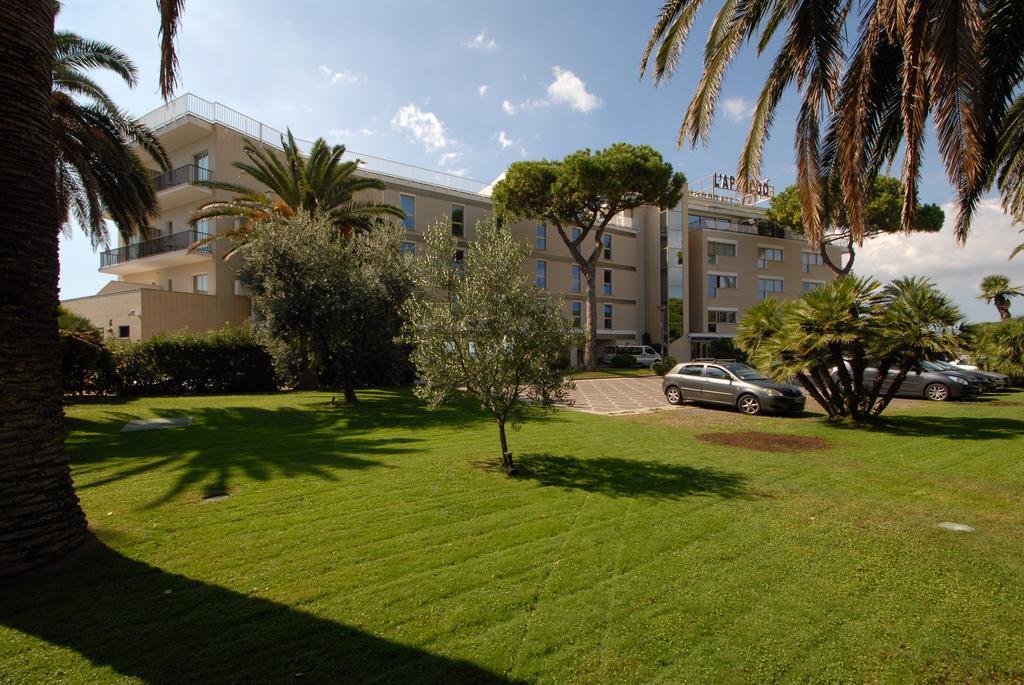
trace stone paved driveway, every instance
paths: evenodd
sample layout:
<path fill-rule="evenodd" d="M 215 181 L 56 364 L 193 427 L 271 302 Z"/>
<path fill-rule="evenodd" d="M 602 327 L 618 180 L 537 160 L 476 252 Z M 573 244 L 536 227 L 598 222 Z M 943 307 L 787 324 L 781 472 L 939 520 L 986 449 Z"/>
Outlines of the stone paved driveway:
<path fill-rule="evenodd" d="M 669 405 L 661 391 L 661 377 L 656 376 L 648 377 L 629 377 L 598 379 L 577 380 L 575 390 L 571 392 L 569 398 L 572 404 L 567 408 L 584 412 L 609 415 L 639 413 L 662 409 L 673 410 L 678 408 Z"/>

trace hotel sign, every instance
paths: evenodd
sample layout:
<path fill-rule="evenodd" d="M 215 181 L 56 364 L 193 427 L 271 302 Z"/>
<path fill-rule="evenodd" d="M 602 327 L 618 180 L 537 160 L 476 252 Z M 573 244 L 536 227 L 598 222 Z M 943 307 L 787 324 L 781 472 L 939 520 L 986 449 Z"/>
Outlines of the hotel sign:
<path fill-rule="evenodd" d="M 713 176 L 713 188 L 738 192 L 737 184 L 737 180 L 735 176 L 722 173 L 715 173 Z M 762 198 L 772 198 L 775 194 L 775 188 L 770 183 L 768 179 L 755 181 L 749 189 L 749 194 Z"/>

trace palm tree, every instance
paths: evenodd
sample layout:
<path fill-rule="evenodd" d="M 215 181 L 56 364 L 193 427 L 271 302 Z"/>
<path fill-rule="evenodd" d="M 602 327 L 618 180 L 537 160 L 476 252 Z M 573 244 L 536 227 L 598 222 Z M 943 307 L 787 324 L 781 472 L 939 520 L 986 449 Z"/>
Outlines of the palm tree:
<path fill-rule="evenodd" d="M 981 293 L 978 297 L 988 303 L 994 303 L 1002 321 L 1010 318 L 1010 310 L 1011 298 L 1015 296 L 1024 296 L 1024 288 L 1017 286 L 1011 286 L 1008 276 L 994 273 L 983 278 L 980 285 Z"/>
<path fill-rule="evenodd" d="M 194 243 L 192 250 L 222 238 L 233 240 L 233 247 L 225 256 L 229 256 L 244 245 L 255 222 L 272 216 L 291 217 L 300 211 L 326 213 L 342 234 L 368 230 L 374 218 L 386 216 L 404 218 L 402 210 L 390 204 L 353 200 L 357 192 L 370 189 L 383 190 L 386 185 L 379 179 L 355 176 L 360 160 L 340 161 L 347 149 L 342 145 L 329 146 L 321 137 L 313 143 L 308 156 L 302 155 L 290 130 L 282 137 L 283 159 L 273 150 L 246 139 L 243 149 L 250 162 L 234 162 L 233 166 L 269 189 L 269 193 L 234 183 L 213 180 L 201 181 L 196 184 L 238 194 L 234 200 L 207 202 L 195 211 L 190 222 L 194 225 L 201 220 L 231 217 L 243 219 L 234 228 Z"/>
<path fill-rule="evenodd" d="M 847 0 L 780 2 L 776 0 L 725 1 L 717 14 L 704 52 L 704 72 L 680 127 L 678 143 L 707 141 L 725 73 L 743 42 L 757 38 L 759 54 L 778 42 L 779 48 L 757 102 L 737 173 L 744 188 L 759 177 L 762 151 L 782 96 L 794 81 L 803 98 L 796 125 L 797 180 L 807 233 L 813 245 L 820 243 L 825 225 L 824 187 L 828 179 L 837 178 L 854 240 L 861 241 L 866 230 L 864 207 L 871 180 L 903 150 L 902 180 L 904 191 L 901 224 L 906 231 L 914 230 L 922 147 L 929 117 L 934 121 L 936 137 L 947 175 L 959 194 L 958 239 L 966 240 L 973 209 L 993 180 L 1001 127 L 1024 72 L 1024 44 L 1019 27 L 1024 25 L 1024 4 L 1016 0 L 956 0 L 950 3 L 889 0 L 872 1 L 859 21 L 859 36 L 851 47 L 846 38 L 852 4 Z M 652 75 L 656 84 L 668 80 L 675 70 L 701 0 L 667 0 L 655 25 L 641 62 L 641 77 L 653 55 Z M 780 41 L 773 41 L 780 29 L 786 32 Z"/>
<path fill-rule="evenodd" d="M 0 491 L 0 577 L 15 574 L 62 557 L 86 539 L 86 521 L 73 488 L 64 440 L 57 329 L 58 285 L 58 234 L 64 219 L 58 204 L 52 107 L 55 7 L 52 0 L 9 0 L 0 4 L 0 151 L 0 229 L 5 237 L 0 245 L 0 325 L 5 333 L 0 338 Z M 160 0 L 161 30 L 164 46 L 160 85 L 165 98 L 170 96 L 177 71 L 172 49 L 183 0 Z"/>
<path fill-rule="evenodd" d="M 134 141 L 164 169 L 169 168 L 169 159 L 162 145 L 153 133 L 117 107 L 105 92 L 83 69 L 88 68 L 103 68 L 117 75 L 131 88 L 137 84 L 137 70 L 129 57 L 112 45 L 86 39 L 65 30 L 54 33 L 53 91 L 51 97 L 57 173 L 56 184 L 58 206 L 65 232 L 69 232 L 72 213 L 91 238 L 94 246 L 109 243 L 105 214 L 112 219 L 124 238 L 148 232 L 149 220 L 159 209 L 150 171 L 126 141 Z M 75 96 L 87 98 L 87 102 L 78 101 Z"/>

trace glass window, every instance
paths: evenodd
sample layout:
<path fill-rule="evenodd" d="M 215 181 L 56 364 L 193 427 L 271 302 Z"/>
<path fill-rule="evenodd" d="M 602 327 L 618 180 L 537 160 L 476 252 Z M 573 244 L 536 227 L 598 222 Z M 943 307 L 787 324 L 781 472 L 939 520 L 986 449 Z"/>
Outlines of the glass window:
<path fill-rule="evenodd" d="M 193 293 L 208 294 L 208 274 L 197 274 L 193 276 Z"/>
<path fill-rule="evenodd" d="M 416 252 L 416 247 L 414 242 L 409 241 L 405 241 L 400 244 L 400 254 L 404 257 L 414 257 Z"/>
<path fill-rule="evenodd" d="M 130 338 L 130 326 L 126 325 L 118 326 L 118 338 Z"/>
<path fill-rule="evenodd" d="M 722 379 L 726 379 L 729 377 L 726 371 L 720 368 L 710 365 L 706 367 L 706 371 L 705 375 L 707 378 Z"/>
<path fill-rule="evenodd" d="M 173 279 L 167 279 L 167 284 L 166 289 L 169 291 L 173 291 Z"/>
<path fill-rule="evenodd" d="M 464 228 L 465 220 L 465 209 L 463 205 L 452 204 L 451 209 L 452 232 L 454 236 L 465 236 Z"/>
<path fill-rule="evenodd" d="M 708 310 L 707 320 L 708 322 L 708 332 L 718 332 L 718 328 L 719 324 L 736 324 L 736 311 Z"/>
<path fill-rule="evenodd" d="M 573 264 L 571 268 L 571 288 L 572 292 L 581 292 L 581 270 L 579 265 Z"/>
<path fill-rule="evenodd" d="M 692 376 L 702 376 L 704 367 L 700 364 L 693 364 L 691 365 L 684 366 L 679 370 L 679 374 L 683 375 Z"/>
<path fill-rule="evenodd" d="M 537 260 L 536 265 L 536 277 L 535 281 L 537 286 L 542 289 L 546 288 L 546 270 L 547 262 L 543 260 Z"/>
<path fill-rule="evenodd" d="M 821 286 L 821 283 L 816 282 L 802 281 L 802 293 L 805 294 Z"/>
<path fill-rule="evenodd" d="M 805 273 L 809 273 L 812 266 L 818 266 L 823 265 L 823 258 L 819 253 L 803 252 L 802 255 L 802 271 Z"/>
<path fill-rule="evenodd" d="M 603 275 L 603 293 L 606 295 L 612 295 L 612 270 L 605 269 Z"/>
<path fill-rule="evenodd" d="M 781 294 L 783 291 L 783 279 L 776 279 L 758 278 L 758 298 L 763 300 L 770 294 L 774 293 Z"/>
<path fill-rule="evenodd" d="M 413 195 L 400 194 L 400 207 L 405 215 L 403 222 L 404 227 L 409 230 L 415 229 L 416 199 Z"/>
<path fill-rule="evenodd" d="M 737 244 L 714 241 L 708 241 L 708 263 L 713 264 L 718 263 L 718 257 L 735 257 L 737 253 Z"/>
<path fill-rule="evenodd" d="M 736 276 L 711 274 L 708 278 L 708 297 L 717 297 L 717 293 L 718 289 L 736 289 Z"/>
<path fill-rule="evenodd" d="M 603 251 L 603 259 L 612 259 L 612 235 L 608 234 L 602 235 Z"/>
<path fill-rule="evenodd" d="M 582 327 L 582 311 L 583 303 L 578 301 L 571 302 L 571 320 L 572 326 L 579 328 Z"/>
<path fill-rule="evenodd" d="M 536 231 L 535 248 L 541 250 L 546 250 L 546 246 L 547 232 L 545 224 L 537 224 Z"/>
<path fill-rule="evenodd" d="M 776 261 L 783 262 L 783 250 L 780 248 L 773 248 L 759 247 L 757 263 L 758 268 L 766 268 L 768 262 Z"/>
<path fill-rule="evenodd" d="M 577 227 L 573 227 L 571 231 L 571 241 L 575 241 L 579 240 L 583 230 Z"/>
<path fill-rule="evenodd" d="M 610 304 L 603 305 L 603 310 L 604 328 L 609 330 L 613 328 L 613 306 Z"/>

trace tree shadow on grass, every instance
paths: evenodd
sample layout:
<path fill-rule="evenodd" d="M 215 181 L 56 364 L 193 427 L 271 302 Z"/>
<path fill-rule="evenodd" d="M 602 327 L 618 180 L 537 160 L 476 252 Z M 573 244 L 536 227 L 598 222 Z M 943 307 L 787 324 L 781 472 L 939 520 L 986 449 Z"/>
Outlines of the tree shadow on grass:
<path fill-rule="evenodd" d="M 98 667 L 108 666 L 121 674 L 157 685 L 188 682 L 245 683 L 307 682 L 312 683 L 386 682 L 403 683 L 508 683 L 505 679 L 471 663 L 426 653 L 281 604 L 170 573 L 126 557 L 94 541 L 58 569 L 35 578 L 20 579 L 0 586 L 0 624 L 81 655 Z M 28 676 L 47 681 L 61 677 L 85 681 L 88 674 L 60 672 L 62 663 L 48 667 L 44 657 L 22 652 L 11 661 L 39 668 Z"/>
<path fill-rule="evenodd" d="M 570 489 L 576 489 L 613 496 L 645 496 L 669 499 L 680 499 L 697 495 L 711 495 L 727 498 L 746 496 L 746 477 L 740 474 L 722 471 L 715 469 L 611 457 L 578 458 L 547 453 L 533 453 L 516 457 L 520 478 L 534 480 L 542 485 Z"/>
<path fill-rule="evenodd" d="M 917 437 L 939 437 L 954 440 L 974 441 L 979 440 L 1011 439 L 1024 437 L 1024 420 L 993 417 L 949 416 L 925 416 L 913 414 L 885 415 L 874 421 L 857 423 L 853 422 L 834 423 L 834 426 L 841 429 L 893 434 L 898 436 Z"/>

